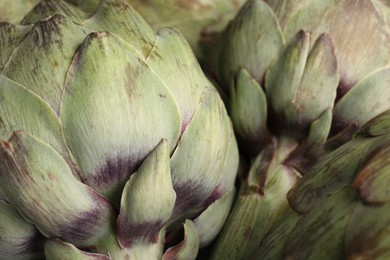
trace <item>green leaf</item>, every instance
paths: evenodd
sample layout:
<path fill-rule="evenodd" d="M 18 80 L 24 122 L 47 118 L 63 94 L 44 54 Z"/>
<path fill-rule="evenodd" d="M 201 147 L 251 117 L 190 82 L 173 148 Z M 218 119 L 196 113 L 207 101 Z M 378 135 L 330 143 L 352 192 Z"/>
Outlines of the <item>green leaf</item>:
<path fill-rule="evenodd" d="M 316 205 L 320 205 L 327 196 L 339 190 L 343 187 L 352 183 L 356 173 L 360 166 L 362 158 L 363 158 L 372 151 L 376 146 L 387 139 L 383 138 L 374 139 L 356 138 L 329 154 L 325 156 L 308 171 L 288 193 L 287 197 L 292 208 L 298 212 L 308 212 Z"/>
<path fill-rule="evenodd" d="M 0 57 L 0 73 L 8 61 L 11 55 L 14 50 L 23 40 L 29 30 L 30 32 L 31 26 L 27 25 L 28 26 L 18 25 L 14 25 L 7 23 L 0 23 L 0 50 L 1 48 Z"/>
<path fill-rule="evenodd" d="M 45 258 L 49 260 L 71 260 L 75 259 L 82 260 L 107 260 L 112 259 L 108 256 L 100 254 L 83 252 L 77 248 L 73 245 L 69 243 L 64 242 L 58 239 L 54 239 L 52 240 L 47 240 L 44 245 Z"/>
<path fill-rule="evenodd" d="M 289 43 L 277 61 L 271 66 L 267 72 L 265 80 L 265 88 L 271 112 L 276 116 L 278 121 L 285 125 L 290 125 L 294 120 L 290 118 L 292 113 L 296 113 L 296 111 L 288 111 L 289 107 L 293 102 L 299 89 L 305 69 L 307 59 L 309 52 L 310 34 L 300 31 L 296 36 L 293 41 Z"/>
<path fill-rule="evenodd" d="M 340 124 L 356 123 L 360 127 L 365 123 L 372 118 L 389 109 L 390 109 L 390 88 L 388 87 L 390 83 L 390 67 L 385 67 L 368 75 L 353 86 L 353 88 L 336 103 L 334 110 L 334 119 Z"/>
<path fill-rule="evenodd" d="M 275 222 L 269 232 L 265 236 L 256 250 L 255 249 L 254 259 L 282 259 L 283 249 L 287 236 L 295 226 L 298 221 L 300 217 L 298 214 L 291 209 L 279 220 L 280 221 Z"/>
<path fill-rule="evenodd" d="M 199 249 L 199 236 L 195 224 L 191 220 L 187 219 L 184 224 L 184 238 L 182 242 L 175 246 L 168 248 L 164 254 L 162 259 L 165 260 L 175 259 L 176 260 L 195 260 Z"/>
<path fill-rule="evenodd" d="M 251 76 L 245 69 L 241 69 L 235 81 L 230 89 L 230 113 L 235 131 L 240 138 L 246 145 L 243 147 L 253 146 L 253 149 L 257 151 L 261 150 L 268 136 L 267 129 L 267 103 L 265 93 L 259 84 Z"/>
<path fill-rule="evenodd" d="M 82 25 L 95 31 L 108 31 L 118 36 L 138 52 L 138 53 L 142 59 L 146 59 L 152 50 L 156 37 L 154 32 L 138 13 L 129 5 L 125 1 L 117 0 L 101 0 L 94 14 L 82 23 Z"/>
<path fill-rule="evenodd" d="M 331 108 L 327 109 L 326 109 L 322 115 L 311 123 L 310 125 L 309 132 L 307 139 L 307 152 L 312 155 L 319 155 L 321 154 L 328 137 L 331 128 L 332 120 L 332 109 Z"/>
<path fill-rule="evenodd" d="M 319 205 L 300 218 L 295 226 L 287 236 L 284 246 L 282 259 L 345 259 L 344 244 L 344 240 L 346 228 L 351 215 L 356 205 L 356 195 L 355 190 L 349 186 L 329 196 Z"/>
<path fill-rule="evenodd" d="M 6 22 L 16 24 L 20 22 L 25 14 L 35 5 L 40 1 L 38 0 L 31 0 L 27 1 L 23 0 L 3 0 L 1 1 L 0 2 L 0 22 Z"/>
<path fill-rule="evenodd" d="M 22 130 L 30 133 L 49 144 L 58 152 L 60 153 L 70 166 L 75 176 L 77 175 L 67 147 L 64 141 L 59 120 L 55 113 L 48 104 L 39 97 L 19 84 L 1 75 L 0 76 L 0 140 L 6 140 L 11 136 L 14 131 Z"/>
<path fill-rule="evenodd" d="M 66 75 L 75 53 L 80 44 L 87 35 L 86 31 L 61 15 L 56 15 L 46 20 L 36 23 L 20 45 L 15 49 L 10 58 L 3 71 L 3 75 L 25 86 L 48 102 L 54 110 L 58 113 Z"/>
<path fill-rule="evenodd" d="M 367 156 L 364 163 L 362 167 L 357 174 L 354 181 L 354 185 L 357 189 L 360 196 L 365 202 L 370 203 L 379 203 L 390 202 L 390 143 L 388 140 L 382 144 Z"/>
<path fill-rule="evenodd" d="M 81 169 L 81 178 L 90 186 L 117 202 L 122 189 L 126 181 L 144 159 L 162 139 L 167 139 L 167 145 L 170 152 L 174 149 L 180 133 L 180 117 L 177 105 L 166 85 L 157 77 L 149 67 L 120 44 L 112 34 L 101 32 L 89 34 L 77 53 L 69 70 L 67 77 L 60 118 L 63 124 L 65 138 Z"/>
<path fill-rule="evenodd" d="M 59 14 L 66 17 L 75 22 L 80 23 L 88 17 L 88 14 L 83 12 L 82 10 L 65 1 L 61 0 L 42 0 L 28 13 L 26 14 L 20 24 L 33 24 L 40 21 L 44 20 L 49 17 L 55 14 Z"/>
<path fill-rule="evenodd" d="M 203 247 L 212 243 L 219 233 L 224 225 L 229 213 L 235 197 L 236 192 L 234 188 L 232 191 L 228 192 L 222 197 L 215 201 L 202 212 L 194 221 L 199 238 L 200 247 Z"/>
<path fill-rule="evenodd" d="M 229 177 L 236 174 L 236 168 L 230 169 L 230 172 L 221 172 L 225 165 L 225 156 L 230 156 L 230 152 L 229 148 L 231 137 L 231 125 L 222 101 L 214 88 L 207 88 L 204 93 L 198 106 L 197 110 L 190 123 L 182 135 L 175 151 L 171 158 L 171 163 L 172 177 L 177 197 L 174 216 L 179 217 L 188 214 L 191 212 L 196 214 L 199 206 L 203 204 L 219 184 L 222 173 Z"/>
<path fill-rule="evenodd" d="M 114 219 L 113 207 L 106 199 L 84 184 L 78 181 L 73 175 L 69 167 L 62 157 L 52 147 L 38 139 L 23 132 L 16 132 L 9 142 L 1 142 L 0 153 L 0 175 L 1 179 L 0 186 L 6 198 L 20 213 L 28 222 L 33 223 L 42 234 L 49 238 L 58 237 L 77 246 L 85 247 L 94 245 L 110 229 Z"/>
<path fill-rule="evenodd" d="M 390 110 L 387 110 L 382 113 L 374 117 L 362 126 L 361 131 L 364 135 L 370 136 L 373 137 L 382 135 L 390 133 Z"/>
<path fill-rule="evenodd" d="M 0 244 L 0 259 L 35 259 L 35 257 L 40 257 L 43 252 L 43 238 L 33 224 L 29 223 L 19 215 L 15 208 L 6 202 L 0 200 L 0 237 L 1 235 Z"/>
<path fill-rule="evenodd" d="M 202 70 L 190 48 L 183 37 L 178 31 L 171 29 L 160 29 L 157 34 L 156 42 L 150 54 L 146 59 L 146 62 L 155 73 L 165 83 L 172 93 L 179 107 L 181 115 L 181 131 L 183 132 L 189 123 L 194 114 L 203 93 L 206 87 L 210 87 L 211 83 L 207 80 Z"/>
<path fill-rule="evenodd" d="M 137 246 L 139 244 L 155 244 L 161 230 L 170 218 L 175 203 L 176 195 L 172 185 L 169 157 L 169 152 L 166 140 L 162 140 L 159 144 L 148 156 L 126 184 L 122 195 L 120 212 L 117 223 L 118 240 L 123 248 L 129 248 Z"/>
<path fill-rule="evenodd" d="M 384 260 L 390 258 L 390 204 L 387 203 L 379 206 L 369 206 L 362 204 L 358 205 L 353 213 L 352 218 L 348 224 L 345 236 L 345 246 L 348 259 L 355 259 L 361 258 L 368 259 L 375 259 Z"/>

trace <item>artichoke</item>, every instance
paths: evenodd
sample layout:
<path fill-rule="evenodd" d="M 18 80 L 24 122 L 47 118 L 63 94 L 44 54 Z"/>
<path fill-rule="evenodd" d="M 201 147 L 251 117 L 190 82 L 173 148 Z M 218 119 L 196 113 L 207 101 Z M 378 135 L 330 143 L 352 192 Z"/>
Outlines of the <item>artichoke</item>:
<path fill-rule="evenodd" d="M 326 156 L 303 177 L 288 194 L 288 199 L 293 210 L 285 214 L 279 222 L 275 224 L 267 234 L 252 259 L 388 259 L 390 255 L 390 231 L 389 227 L 390 211 L 389 183 L 390 157 L 390 111 L 387 111 L 369 121 L 355 138 Z"/>
<path fill-rule="evenodd" d="M 238 150 L 230 120 L 218 93 L 202 72 L 189 46 L 178 31 L 171 29 L 162 29 L 156 34 L 131 6 L 119 0 L 102 0 L 92 15 L 65 1 L 44 0 L 25 15 L 20 24 L 0 23 L 0 32 L 0 174 L 0 258 L 25 259 L 45 257 L 51 259 L 194 259 L 200 247 L 208 245 L 218 233 L 228 214 L 235 191 L 234 185 L 238 164 Z"/>
<path fill-rule="evenodd" d="M 323 156 L 349 140 L 363 124 L 375 116 L 390 108 L 390 55 L 389 8 L 385 1 L 345 0 L 267 1 L 249 0 L 210 50 L 208 69 L 218 84 L 229 110 L 242 154 L 244 168 L 239 197 L 214 252 L 214 257 L 218 259 L 245 259 L 250 256 L 266 232 L 288 208 L 286 194 L 299 178 L 303 175 Z M 357 30 L 356 24 L 362 26 Z"/>

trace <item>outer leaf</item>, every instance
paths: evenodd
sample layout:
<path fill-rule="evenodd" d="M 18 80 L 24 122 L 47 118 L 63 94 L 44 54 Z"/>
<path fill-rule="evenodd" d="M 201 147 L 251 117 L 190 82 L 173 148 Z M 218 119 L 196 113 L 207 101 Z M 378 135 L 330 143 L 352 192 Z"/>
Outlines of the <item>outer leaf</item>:
<path fill-rule="evenodd" d="M 390 66 L 379 70 L 367 76 L 356 84 L 346 95 L 337 102 L 334 109 L 334 119 L 338 125 L 345 125 L 352 122 L 357 124 L 360 128 L 365 123 L 372 118 L 389 109 L 390 109 L 390 90 L 389 86 L 390 82 Z"/>
<path fill-rule="evenodd" d="M 77 49 L 87 34 L 85 30 L 61 15 L 56 15 L 48 19 L 36 23 L 20 45 L 16 48 L 7 64 L 4 68 L 3 75 L 25 86 L 48 102 L 54 110 L 58 113 L 66 75 L 74 55 Z"/>
<path fill-rule="evenodd" d="M 211 85 L 204 75 L 193 53 L 183 37 L 179 32 L 171 29 L 162 29 L 158 31 L 156 42 L 153 49 L 147 58 L 146 62 L 169 88 L 175 98 L 180 110 L 181 116 L 181 131 L 183 132 L 194 115 L 200 99 L 206 87 Z"/>
<path fill-rule="evenodd" d="M 301 8 L 295 14 L 288 22 L 284 31 L 287 39 L 291 39 L 300 30 L 304 30 L 312 33 L 313 39 L 317 39 L 322 33 L 328 33 L 333 41 L 338 62 L 340 74 L 340 79 L 339 94 L 343 95 L 358 81 L 371 72 L 380 68 L 388 64 L 390 59 L 389 39 L 389 32 L 382 15 L 378 11 L 378 10 L 371 1 L 329 0 L 331 1 L 313 0 Z M 363 25 L 356 30 L 356 24 Z"/>
<path fill-rule="evenodd" d="M 40 21 L 44 20 L 49 17 L 55 14 L 59 14 L 65 16 L 69 18 L 73 21 L 80 23 L 89 16 L 80 9 L 72 5 L 65 1 L 61 0 L 43 0 L 38 4 L 25 16 L 21 22 L 21 24 L 33 24 Z"/>
<path fill-rule="evenodd" d="M 74 59 L 68 75 L 66 85 L 60 117 L 63 124 L 65 137 L 73 154 L 79 163 L 85 183 L 117 201 L 125 181 L 140 163 L 163 138 L 167 140 L 169 151 L 173 150 L 179 137 L 180 125 L 180 119 L 177 106 L 170 92 L 161 80 L 155 76 L 149 67 L 125 48 L 110 33 L 91 33 L 87 37 Z"/>
<path fill-rule="evenodd" d="M 359 195 L 365 202 L 372 203 L 377 203 L 390 202 L 390 142 L 388 141 L 374 150 L 368 157 L 360 170 L 357 174 L 356 178 L 354 181 L 354 185 L 358 190 Z"/>
<path fill-rule="evenodd" d="M 186 219 L 184 226 L 184 238 L 182 242 L 175 246 L 168 249 L 164 254 L 162 260 L 169 260 L 173 259 L 178 260 L 195 260 L 199 249 L 199 236 L 195 225 L 190 219 Z"/>
<path fill-rule="evenodd" d="M 214 202 L 197 217 L 194 221 L 195 226 L 198 234 L 199 234 L 199 239 L 200 247 L 203 247 L 211 243 L 216 237 L 219 233 L 223 226 L 227 218 L 234 200 L 236 192 L 232 190 L 219 199 Z"/>
<path fill-rule="evenodd" d="M 388 203 L 380 206 L 368 206 L 361 204 L 358 205 L 354 212 L 346 230 L 345 243 L 347 255 L 349 259 L 355 259 L 359 258 L 364 259 L 377 259 L 384 260 L 389 258 L 390 246 L 390 206 Z"/>
<path fill-rule="evenodd" d="M 33 224 L 29 223 L 18 214 L 14 207 L 4 201 L 0 201 L 0 259 L 29 259 L 42 256 L 43 250 L 43 238 Z"/>
<path fill-rule="evenodd" d="M 135 247 L 140 244 L 153 244 L 157 243 L 160 231 L 167 222 L 171 216 L 176 197 L 175 191 L 173 190 L 169 160 L 169 153 L 166 140 L 162 140 L 159 144 L 144 161 L 137 171 L 131 176 L 124 189 L 121 201 L 121 208 L 117 225 L 118 240 L 123 248 L 130 248 Z"/>
<path fill-rule="evenodd" d="M 197 110 L 193 118 L 183 134 L 174 153 L 171 158 L 172 178 L 177 197 L 174 216 L 179 217 L 192 213 L 196 213 L 198 209 L 212 193 L 215 189 L 219 182 L 225 162 L 224 157 L 231 156 L 227 152 L 230 144 L 231 132 L 231 125 L 222 102 L 215 89 L 207 88 L 205 91 Z M 236 174 L 236 168 L 224 174 L 229 176 Z"/>
<path fill-rule="evenodd" d="M 0 57 L 0 73 L 3 69 L 3 68 L 7 62 L 13 51 L 16 47 L 20 44 L 27 33 L 31 28 L 31 26 L 24 26 L 14 25 L 7 23 L 0 23 L 0 50 L 1 48 Z M 1 7 L 0 10 L 2 10 Z"/>
<path fill-rule="evenodd" d="M 301 8 L 308 3 L 314 0 L 291 0 L 287 1 L 283 0 L 265 0 L 265 1 L 273 10 L 278 18 L 280 24 L 283 29 L 292 15 L 293 15 Z"/>
<path fill-rule="evenodd" d="M 19 131 L 12 137 L 8 143 L 2 141 L 0 151 L 1 155 L 0 166 L 1 188 L 6 198 L 23 216 L 27 220 L 35 225 L 41 233 L 50 238 L 58 237 L 65 241 L 84 247 L 93 245 L 111 228 L 113 217 L 113 209 L 110 203 L 103 197 L 74 178 L 69 167 L 62 157 L 50 146 L 34 137 Z"/>
<path fill-rule="evenodd" d="M 323 199 L 324 199 L 330 194 L 335 192 L 343 187 L 352 183 L 361 162 L 361 158 L 363 158 L 373 150 L 379 144 L 385 140 L 384 138 L 373 139 L 357 138 L 322 158 L 318 163 L 305 174 L 302 178 L 289 192 L 287 196 L 291 207 L 296 211 L 301 212 L 307 212 L 311 210 L 314 205 L 321 204 Z"/>
<path fill-rule="evenodd" d="M 362 126 L 361 131 L 364 134 L 369 136 L 373 136 L 373 137 L 382 135 L 390 133 L 390 110 L 386 110 L 386 111 L 371 119 L 366 123 Z"/>
<path fill-rule="evenodd" d="M 151 51 L 155 41 L 155 33 L 150 27 L 136 11 L 124 1 L 120 0 L 101 0 L 94 14 L 82 23 L 82 25 L 96 31 L 108 31 L 119 36 L 136 50 L 142 59 L 146 59 Z M 90 0 L 83 2 L 91 2 Z"/>
<path fill-rule="evenodd" d="M 15 24 L 20 22 L 23 17 L 33 6 L 39 2 L 39 0 L 28 0 L 30 1 L 22 0 L 3 0 L 1 1 L 0 2 L 0 22 L 6 22 Z"/>
<path fill-rule="evenodd" d="M 295 212 L 291 208 L 280 220 L 275 223 L 270 230 L 265 236 L 256 250 L 254 255 L 252 259 L 282 259 L 283 249 L 287 236 L 295 226 L 298 221 L 300 216 Z"/>
<path fill-rule="evenodd" d="M 284 248 L 283 259 L 340 259 L 345 258 L 343 239 L 345 235 L 345 228 L 348 223 L 351 214 L 356 205 L 356 195 L 353 187 L 346 187 L 326 198 L 321 204 L 314 208 L 300 219 L 287 237 Z"/>
<path fill-rule="evenodd" d="M 22 86 L 0 75 L 0 140 L 6 140 L 11 136 L 14 131 L 21 130 L 28 132 L 51 145 L 57 152 L 59 152 L 72 168 L 74 175 L 78 176 L 72 165 L 69 153 L 63 139 L 60 122 L 52 109 L 40 98 Z"/>
<path fill-rule="evenodd" d="M 332 112 L 331 108 L 327 108 L 324 112 L 320 117 L 315 120 L 310 124 L 309 133 L 307 139 L 307 152 L 311 154 L 312 155 L 320 155 L 325 144 L 328 138 L 329 133 L 331 128 L 332 120 Z"/>
<path fill-rule="evenodd" d="M 110 260 L 111 258 L 105 255 L 93 253 L 84 252 L 78 249 L 73 245 L 69 243 L 64 242 L 58 239 L 52 240 L 47 240 L 44 246 L 45 254 L 45 258 L 49 260 L 71 260 L 75 259 L 82 260 Z"/>
<path fill-rule="evenodd" d="M 244 143 L 244 148 L 249 146 L 248 150 L 252 150 L 257 151 L 261 150 L 268 135 L 266 127 L 267 127 L 267 103 L 265 93 L 261 87 L 249 74 L 244 68 L 238 74 L 237 78 L 231 87 L 230 94 L 231 101 L 230 102 L 230 112 L 235 130 L 237 134 Z"/>

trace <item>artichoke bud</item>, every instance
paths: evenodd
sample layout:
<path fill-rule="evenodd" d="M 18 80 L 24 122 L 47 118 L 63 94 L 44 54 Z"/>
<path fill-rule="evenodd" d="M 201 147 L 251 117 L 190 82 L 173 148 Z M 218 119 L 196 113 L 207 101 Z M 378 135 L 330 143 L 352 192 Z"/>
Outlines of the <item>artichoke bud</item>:
<path fill-rule="evenodd" d="M 20 215 L 14 207 L 4 201 L 0 200 L 0 238 L 1 236 L 0 245 L 0 259 L 29 259 L 42 257 L 43 237 L 34 226 L 34 225 L 28 222 L 22 217 Z"/>
<path fill-rule="evenodd" d="M 232 76 L 239 72 L 240 68 L 246 68 L 250 74 L 262 85 L 265 73 L 270 65 L 279 55 L 285 44 L 285 40 L 277 19 L 272 11 L 267 4 L 262 1 L 252 0 L 246 3 L 241 9 L 237 16 L 230 24 L 221 36 L 217 44 L 220 45 L 221 51 L 211 53 L 212 58 L 219 63 L 215 65 L 219 69 L 216 73 L 228 92 L 229 82 Z M 218 58 L 212 57 L 219 54 Z M 268 51 L 263 51 L 265 49 Z"/>
<path fill-rule="evenodd" d="M 285 50 L 276 62 L 270 68 L 267 72 L 265 86 L 271 109 L 271 114 L 275 116 L 277 122 L 282 132 L 287 130 L 288 134 L 299 135 L 303 132 L 308 130 L 310 124 L 324 113 L 328 108 L 332 108 L 336 97 L 336 90 L 338 85 L 339 79 L 337 67 L 337 61 L 335 56 L 332 42 L 329 36 L 325 34 L 321 35 L 316 41 L 309 53 L 310 35 L 302 31 L 297 34 L 296 38 Z"/>
<path fill-rule="evenodd" d="M 47 237 L 58 237 L 75 245 L 85 247 L 93 245 L 110 229 L 113 222 L 113 208 L 107 200 L 87 186 L 75 179 L 69 167 L 62 157 L 52 148 L 47 144 L 28 134 L 21 132 L 16 132 L 9 141 L 1 143 L 1 157 L 0 164 L 1 188 L 6 198 L 20 213 L 24 218 L 35 225 L 39 231 Z M 45 196 L 41 196 L 44 191 Z"/>

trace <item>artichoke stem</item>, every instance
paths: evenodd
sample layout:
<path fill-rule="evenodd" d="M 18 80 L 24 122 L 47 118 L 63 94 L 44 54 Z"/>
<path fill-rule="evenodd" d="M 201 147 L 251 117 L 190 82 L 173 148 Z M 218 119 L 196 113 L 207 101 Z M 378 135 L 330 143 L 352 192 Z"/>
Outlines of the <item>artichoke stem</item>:
<path fill-rule="evenodd" d="M 283 162 L 297 146 L 297 142 L 289 138 L 280 138 L 264 148 L 260 154 L 254 160 L 248 175 L 248 179 L 241 185 L 240 192 L 229 217 L 220 235 L 217 240 L 211 259 L 249 259 L 261 242 L 266 233 L 272 225 L 282 214 L 288 207 L 288 203 L 286 197 L 287 193 L 299 178 L 296 172 L 283 164 Z"/>

